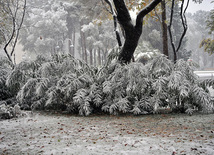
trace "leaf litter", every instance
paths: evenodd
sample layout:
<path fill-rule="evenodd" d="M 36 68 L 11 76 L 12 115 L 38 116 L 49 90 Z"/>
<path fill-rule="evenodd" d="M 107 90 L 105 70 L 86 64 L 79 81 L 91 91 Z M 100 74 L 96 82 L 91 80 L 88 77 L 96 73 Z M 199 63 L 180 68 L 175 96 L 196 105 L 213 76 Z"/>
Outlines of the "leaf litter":
<path fill-rule="evenodd" d="M 0 121 L 0 154 L 63 154 L 129 154 L 139 154 L 158 155 L 173 154 L 171 153 L 192 155 L 199 154 L 210 155 L 214 154 L 214 114 L 206 115 L 197 114 L 192 116 L 181 114 L 158 115 L 132 116 L 121 116 L 95 115 L 88 117 L 83 117 L 71 115 L 66 115 L 42 113 L 36 113 L 32 116 Z"/>

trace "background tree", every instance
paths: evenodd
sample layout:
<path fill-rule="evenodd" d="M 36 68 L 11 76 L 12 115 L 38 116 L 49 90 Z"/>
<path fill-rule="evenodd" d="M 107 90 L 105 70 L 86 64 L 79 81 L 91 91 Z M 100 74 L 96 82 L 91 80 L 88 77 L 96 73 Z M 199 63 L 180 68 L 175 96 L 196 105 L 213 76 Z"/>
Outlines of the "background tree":
<path fill-rule="evenodd" d="M 1 13 L 0 20 L 0 26 L 1 24 L 0 31 L 1 36 L 0 39 L 2 44 L 3 42 L 4 50 L 5 54 L 6 54 L 8 59 L 15 64 L 16 63 L 15 58 L 15 48 L 18 41 L 20 31 L 24 20 L 26 7 L 26 0 L 1 0 L 0 3 L 0 15 Z M 14 60 L 12 60 L 12 55 L 14 58 Z"/>
<path fill-rule="evenodd" d="M 201 42 L 200 47 L 204 47 L 204 51 L 210 53 L 208 54 L 213 54 L 214 52 L 214 42 L 213 38 L 207 38 L 209 39 L 205 39 Z M 207 24 L 207 27 L 210 29 L 209 34 L 212 35 L 213 35 L 214 29 L 214 9 L 212 10 L 211 10 L 210 14 L 207 21 L 206 20 Z M 211 2 L 214 3 L 214 1 Z"/>
<path fill-rule="evenodd" d="M 209 16 L 209 12 L 208 11 L 204 11 L 200 10 L 193 14 L 189 13 L 187 14 L 188 26 L 189 28 L 187 32 L 187 37 L 186 48 L 189 52 L 191 49 L 192 53 L 190 58 L 198 64 L 200 70 L 209 69 L 213 68 L 214 64 L 214 55 L 210 55 L 210 54 L 206 52 L 205 53 L 203 48 L 199 48 L 200 45 L 202 40 L 205 38 L 210 38 L 212 37 L 210 33 L 209 35 L 209 31 L 206 27 L 206 21 Z"/>
<path fill-rule="evenodd" d="M 57 3 L 53 0 L 45 1 L 41 1 L 33 0 L 35 1 L 30 1 L 27 7 L 27 14 L 26 19 L 24 25 L 24 29 L 22 30 L 21 41 L 24 47 L 24 50 L 27 50 L 29 55 L 42 54 L 51 55 L 63 50 L 63 45 L 65 41 L 68 31 L 66 19 L 67 12 L 65 11 L 63 6 L 60 5 L 60 3 Z"/>
<path fill-rule="evenodd" d="M 98 65 L 104 64 L 107 60 L 108 53 L 115 48 L 116 44 L 114 36 L 113 31 L 112 32 L 113 27 L 110 20 L 106 20 L 101 23 L 100 24 L 100 25 L 95 22 L 91 22 L 88 24 L 83 25 L 81 30 L 86 36 L 85 40 L 87 53 L 89 53 L 89 59 L 90 65 L 95 65 L 95 67 L 98 59 Z"/>
<path fill-rule="evenodd" d="M 24 23 L 25 26 L 22 32 L 21 38 L 21 42 L 24 46 L 24 49 L 28 55 L 32 57 L 33 55 L 44 54 L 49 56 L 58 52 L 65 53 L 69 53 L 76 57 L 75 58 L 84 60 L 86 62 L 93 64 L 92 60 L 97 61 L 100 65 L 104 63 L 110 50 L 114 48 L 115 39 L 112 32 L 110 28 L 112 25 L 109 24 L 110 20 L 109 18 L 104 16 L 105 14 L 100 11 L 100 4 L 103 8 L 101 1 L 92 4 L 85 1 L 77 1 L 73 0 L 68 1 L 64 0 L 60 2 L 55 0 L 41 1 L 33 0 L 29 2 L 27 9 L 28 14 Z"/>

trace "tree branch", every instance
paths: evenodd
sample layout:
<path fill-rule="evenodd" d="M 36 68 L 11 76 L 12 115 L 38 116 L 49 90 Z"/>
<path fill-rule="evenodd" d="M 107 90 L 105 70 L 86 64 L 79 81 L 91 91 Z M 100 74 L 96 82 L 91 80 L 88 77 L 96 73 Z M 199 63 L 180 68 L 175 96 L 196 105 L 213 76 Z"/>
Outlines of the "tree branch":
<path fill-rule="evenodd" d="M 124 0 L 113 0 L 117 13 L 117 18 L 119 22 L 124 29 L 125 31 L 126 27 L 129 27 L 131 23 L 131 17 L 127 8 L 125 4 Z"/>
<path fill-rule="evenodd" d="M 138 13 L 136 21 L 136 27 L 142 26 L 143 22 L 143 18 L 157 6 L 162 0 L 153 0 L 153 1 Z"/>
<path fill-rule="evenodd" d="M 110 7 L 112 14 L 114 22 L 114 29 L 116 36 L 116 38 L 118 42 L 118 46 L 121 47 L 122 45 L 121 39 L 119 34 L 118 30 L 117 26 L 118 28 L 117 23 L 117 16 L 113 8 L 112 4 L 109 0 L 105 0 L 105 1 Z"/>
<path fill-rule="evenodd" d="M 14 17 L 12 17 L 13 27 L 12 33 L 9 39 L 6 43 L 4 47 L 4 50 L 9 60 L 12 62 L 12 60 L 7 50 L 7 48 L 11 42 L 15 34 L 15 21 Z"/>
<path fill-rule="evenodd" d="M 108 13 L 112 14 L 114 13 L 110 11 L 112 10 L 110 10 L 105 6 L 104 1 L 104 0 L 102 0 L 102 4 L 103 4 L 107 12 L 110 12 Z M 105 2 L 109 5 L 111 5 L 111 4 L 109 0 L 105 0 Z"/>
<path fill-rule="evenodd" d="M 181 22 L 182 20 L 182 25 L 184 29 L 184 30 L 181 37 L 179 41 L 179 44 L 177 48 L 176 52 L 178 52 L 181 46 L 182 42 L 183 39 L 186 34 L 188 26 L 187 28 L 187 22 L 186 18 L 185 13 L 187 9 L 189 4 L 189 0 L 187 2 L 187 4 L 183 12 L 184 2 L 184 0 L 182 0 L 181 8 L 180 12 Z"/>
<path fill-rule="evenodd" d="M 18 40 L 20 30 L 24 21 L 25 14 L 26 10 L 26 0 L 24 1 L 23 12 L 20 24 L 18 26 L 17 32 L 14 44 L 13 45 L 13 46 L 11 53 L 11 57 L 13 55 L 15 48 L 16 45 Z"/>

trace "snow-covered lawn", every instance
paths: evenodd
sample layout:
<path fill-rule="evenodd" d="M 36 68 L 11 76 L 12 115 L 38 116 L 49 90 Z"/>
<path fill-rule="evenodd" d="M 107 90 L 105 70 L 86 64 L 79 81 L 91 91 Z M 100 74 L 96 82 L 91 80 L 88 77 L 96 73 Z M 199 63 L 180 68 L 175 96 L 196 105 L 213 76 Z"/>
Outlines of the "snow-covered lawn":
<path fill-rule="evenodd" d="M 135 116 L 110 116 L 106 115 L 85 117 L 70 115 L 36 113 L 32 116 L 9 120 L 0 120 L 0 154 L 52 154 L 56 155 L 61 154 L 81 154 L 86 155 L 91 154 L 126 154 L 130 155 L 143 154 L 148 155 L 153 154 L 162 155 L 171 155 L 174 150 L 178 154 L 183 154 L 194 155 L 199 154 L 214 155 L 214 114 L 206 115 L 196 114 L 192 116 L 184 115 L 152 115 L 133 117 Z"/>

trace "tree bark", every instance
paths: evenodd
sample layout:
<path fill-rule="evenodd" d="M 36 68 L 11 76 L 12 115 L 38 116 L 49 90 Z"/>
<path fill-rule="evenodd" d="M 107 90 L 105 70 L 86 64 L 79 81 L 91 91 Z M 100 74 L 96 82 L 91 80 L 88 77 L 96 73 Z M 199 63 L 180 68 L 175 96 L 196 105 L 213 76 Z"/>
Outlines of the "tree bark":
<path fill-rule="evenodd" d="M 125 41 L 123 46 L 120 52 L 118 59 L 121 63 L 126 63 L 124 64 L 130 63 L 131 60 L 133 56 L 135 50 L 138 44 L 138 42 L 142 33 L 143 23 L 143 18 L 157 6 L 161 1 L 162 0 L 153 0 L 150 4 L 140 11 L 138 15 L 137 14 L 136 25 L 133 24 L 128 10 L 125 4 L 124 0 L 113 0 L 117 13 L 117 18 L 119 22 L 125 33 Z"/>
<path fill-rule="evenodd" d="M 163 49 L 163 54 L 167 56 L 168 57 L 169 57 L 168 48 L 168 38 L 167 31 L 166 16 L 166 4 L 165 0 L 162 0 L 161 4 L 162 14 L 162 23 L 161 21 L 162 27 L 162 35 Z"/>

